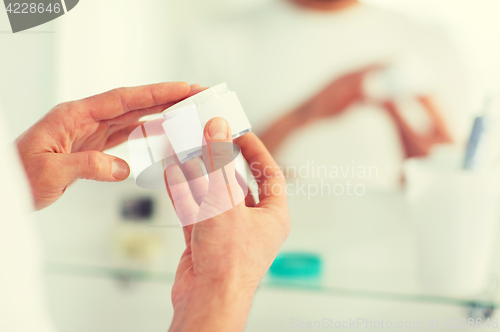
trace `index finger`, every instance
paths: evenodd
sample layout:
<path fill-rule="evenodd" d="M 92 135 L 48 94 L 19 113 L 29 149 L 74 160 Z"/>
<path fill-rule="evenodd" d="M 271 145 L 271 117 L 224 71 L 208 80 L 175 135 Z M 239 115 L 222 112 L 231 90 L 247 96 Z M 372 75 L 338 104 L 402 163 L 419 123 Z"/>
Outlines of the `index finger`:
<path fill-rule="evenodd" d="M 111 119 L 133 110 L 138 110 L 165 104 L 177 102 L 187 97 L 190 92 L 190 85 L 184 82 L 169 82 L 135 87 L 119 88 L 97 95 L 86 98 L 77 102 L 82 108 L 86 109 L 89 115 L 95 120 L 102 120 Z"/>
<path fill-rule="evenodd" d="M 252 132 L 250 132 L 235 140 L 235 143 L 241 147 L 242 154 L 245 158 L 259 186 L 259 196 L 260 202 L 256 205 L 260 207 L 267 205 L 286 205 L 287 200 L 286 193 L 286 182 L 283 173 L 261 140 Z"/>

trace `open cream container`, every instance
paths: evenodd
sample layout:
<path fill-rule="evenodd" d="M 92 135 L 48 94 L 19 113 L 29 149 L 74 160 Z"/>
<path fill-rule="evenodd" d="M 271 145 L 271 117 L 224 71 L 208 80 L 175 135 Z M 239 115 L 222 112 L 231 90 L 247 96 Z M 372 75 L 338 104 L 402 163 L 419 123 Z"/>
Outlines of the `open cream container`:
<path fill-rule="evenodd" d="M 143 188 L 152 189 L 166 189 L 163 172 L 166 166 L 177 160 L 182 164 L 202 154 L 203 138 L 203 130 L 207 122 L 214 117 L 222 117 L 229 123 L 234 139 L 251 131 L 251 126 L 235 92 L 229 90 L 226 83 L 222 83 L 190 97 L 170 107 L 153 119 L 136 128 L 129 136 L 130 165 L 137 185 Z M 243 160 L 240 153 L 237 159 Z"/>
<path fill-rule="evenodd" d="M 222 117 L 229 123 L 234 139 L 243 135 L 251 130 L 251 126 L 235 92 L 229 90 L 226 83 L 222 83 L 203 91 L 174 105 L 167 109 L 162 113 L 165 119 L 162 125 L 169 140 L 179 160 L 183 163 L 201 154 L 201 144 L 203 137 L 203 130 L 207 122 L 214 117 Z"/>

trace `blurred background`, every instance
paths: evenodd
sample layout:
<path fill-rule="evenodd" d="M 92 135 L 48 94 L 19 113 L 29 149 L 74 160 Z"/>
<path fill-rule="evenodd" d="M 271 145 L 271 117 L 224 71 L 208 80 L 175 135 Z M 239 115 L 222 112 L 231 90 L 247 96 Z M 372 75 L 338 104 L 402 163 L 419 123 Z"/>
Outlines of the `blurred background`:
<path fill-rule="evenodd" d="M 209 87 L 225 81 L 237 93 L 252 124 L 288 175 L 292 232 L 256 296 L 246 331 L 288 331 L 325 318 L 340 322 L 360 318 L 373 321 L 422 322 L 424 330 L 429 329 L 429 321 L 439 319 L 439 330 L 445 331 L 470 318 L 494 321 L 500 303 L 498 249 L 498 159 L 500 152 L 495 133 L 500 87 L 500 22 L 496 17 L 500 9 L 498 0 L 369 0 L 357 1 L 218 0 L 150 1 L 82 0 L 75 9 L 55 21 L 12 35 L 6 13 L 0 11 L 1 68 L 0 75 L 0 106 L 13 140 L 59 102 L 78 99 L 119 87 L 167 81 L 185 81 Z M 77 182 L 56 204 L 35 214 L 45 257 L 47 296 L 51 314 L 59 331 L 166 331 L 171 320 L 170 287 L 184 243 L 182 232 L 166 192 L 140 189 L 131 178 L 122 183 Z M 108 152 L 129 160 L 126 143 Z M 371 330 L 377 327 L 361 326 L 356 330 Z"/>

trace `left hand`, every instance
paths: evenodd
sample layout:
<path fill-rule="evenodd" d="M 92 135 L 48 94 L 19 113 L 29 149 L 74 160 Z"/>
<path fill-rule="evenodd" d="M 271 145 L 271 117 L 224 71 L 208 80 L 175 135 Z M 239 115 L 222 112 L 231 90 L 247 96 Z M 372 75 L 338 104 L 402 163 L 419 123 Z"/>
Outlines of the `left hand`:
<path fill-rule="evenodd" d="M 121 88 L 84 99 L 60 104 L 55 107 L 46 115 L 17 139 L 18 150 L 31 186 L 36 209 L 41 209 L 50 205 L 62 196 L 68 186 L 78 178 L 114 182 L 126 179 L 131 170 L 124 160 L 101 152 L 118 145 L 127 140 L 130 132 L 140 125 L 139 119 L 146 115 L 160 112 L 177 102 L 201 90 L 198 86 L 190 88 L 187 83 L 176 82 L 174 83 L 163 83 L 130 88 Z"/>

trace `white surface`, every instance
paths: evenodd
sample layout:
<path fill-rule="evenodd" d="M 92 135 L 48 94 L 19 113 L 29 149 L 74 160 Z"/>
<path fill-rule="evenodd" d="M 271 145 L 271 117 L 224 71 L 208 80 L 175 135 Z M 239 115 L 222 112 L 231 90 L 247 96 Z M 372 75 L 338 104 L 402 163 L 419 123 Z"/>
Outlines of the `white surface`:
<path fill-rule="evenodd" d="M 241 104 L 235 91 L 232 91 L 227 94 L 218 98 L 218 99 L 204 105 L 198 108 L 201 123 L 203 128 L 209 120 L 215 117 L 221 117 L 227 120 L 230 126 L 233 136 L 244 131 L 251 129 L 251 125 Z"/>
<path fill-rule="evenodd" d="M 148 270 L 175 271 L 178 261 L 183 250 L 184 240 L 179 222 L 166 191 L 162 190 L 150 190 L 139 188 L 131 178 L 121 183 L 103 183 L 83 180 L 77 182 L 69 188 L 63 197 L 47 209 L 34 213 L 42 237 L 47 261 L 100 266 L 111 266 L 141 268 Z M 122 223 L 121 208 L 124 199 L 132 198 L 153 198 L 154 209 L 151 223 L 135 225 L 148 231 L 155 231 L 163 240 L 164 245 L 157 260 L 150 264 L 144 265 L 124 262 L 118 259 L 115 250 L 115 239 Z"/>
<path fill-rule="evenodd" d="M 0 12 L 0 43 L 1 47 L 0 58 L 1 67 L 0 74 L 0 105 L 5 110 L 4 119 L 8 126 L 8 139 L 12 141 L 34 123 L 54 106 L 55 82 L 53 73 L 54 69 L 54 45 L 57 37 L 54 26 L 51 22 L 24 32 L 12 34 L 6 11 L 2 5 Z"/>
<path fill-rule="evenodd" d="M 134 283 L 130 284 L 108 279 L 48 275 L 51 314 L 56 323 L 59 332 L 86 332 L 90 331 L 109 332 L 142 332 L 166 331 L 171 321 L 173 313 L 170 298 L 171 283 Z M 461 318 L 468 318 L 467 310 L 461 307 L 433 304 L 347 298 L 309 292 L 260 288 L 256 295 L 245 332 L 275 332 L 305 330 L 291 327 L 291 319 L 304 322 L 319 320 L 326 318 L 338 321 L 361 318 L 366 320 L 391 322 L 396 326 L 397 322 L 414 322 L 423 321 L 421 331 L 428 331 L 427 325 L 429 321 L 439 319 L 440 328 L 432 331 L 455 331 L 443 326 L 446 319 Z M 360 326 L 354 331 L 379 331 L 384 329 L 369 329 Z"/>
<path fill-rule="evenodd" d="M 23 172 L 23 167 L 19 160 L 17 152 L 7 139 L 8 136 L 3 121 L 3 115 L 0 109 L 0 181 L 1 185 L 0 196 L 0 331 L 16 332 L 33 331 L 47 332 L 52 330 L 46 310 L 41 277 L 42 257 L 39 240 L 31 213 L 32 203 L 27 181 Z"/>

